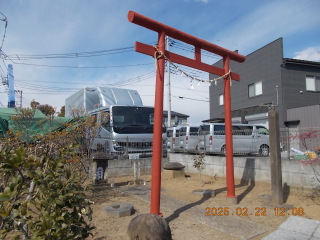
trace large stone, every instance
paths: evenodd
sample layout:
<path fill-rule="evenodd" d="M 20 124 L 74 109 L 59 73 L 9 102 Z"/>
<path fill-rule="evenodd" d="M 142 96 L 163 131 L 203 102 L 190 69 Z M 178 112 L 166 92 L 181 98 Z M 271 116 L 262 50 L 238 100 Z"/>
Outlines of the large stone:
<path fill-rule="evenodd" d="M 164 179 L 179 178 L 185 178 L 185 170 L 183 169 L 179 169 L 181 170 L 164 170 L 162 174 L 162 176 Z"/>
<path fill-rule="evenodd" d="M 167 162 L 163 168 L 167 170 L 180 170 L 185 168 L 185 166 L 178 162 L 168 162 L 168 164 Z"/>
<path fill-rule="evenodd" d="M 142 239 L 155 240 L 172 240 L 171 234 L 171 230 L 167 222 L 161 217 L 155 214 L 148 213 L 139 215 L 131 220 L 128 227 L 128 236 L 130 240 Z"/>

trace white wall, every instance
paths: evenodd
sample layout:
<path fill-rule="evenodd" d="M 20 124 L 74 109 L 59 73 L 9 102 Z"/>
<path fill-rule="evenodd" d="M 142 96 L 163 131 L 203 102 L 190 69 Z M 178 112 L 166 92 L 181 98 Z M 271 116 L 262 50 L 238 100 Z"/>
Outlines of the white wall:
<path fill-rule="evenodd" d="M 247 156 L 249 157 L 234 157 L 234 178 L 248 181 L 266 182 L 271 183 L 270 159 L 266 157 Z M 314 173 L 310 165 L 304 166 L 296 160 L 290 160 L 281 159 L 282 167 L 282 183 L 286 182 L 289 187 L 305 190 L 311 190 L 317 186 L 320 186 L 319 182 L 315 181 Z M 216 175 L 219 177 L 226 177 L 226 157 L 207 155 L 205 157 L 206 169 L 201 173 L 212 176 Z M 169 162 L 178 162 L 185 166 L 185 173 L 197 173 L 197 170 L 193 166 L 193 159 L 196 155 L 173 153 L 168 153 Z M 320 172 L 320 164 L 314 164 L 316 171 Z"/>

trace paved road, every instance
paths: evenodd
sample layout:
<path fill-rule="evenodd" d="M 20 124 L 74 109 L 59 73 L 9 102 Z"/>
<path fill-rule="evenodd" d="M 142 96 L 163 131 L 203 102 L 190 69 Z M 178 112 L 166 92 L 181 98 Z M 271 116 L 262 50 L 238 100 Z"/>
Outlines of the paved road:
<path fill-rule="evenodd" d="M 308 219 L 300 217 L 294 216 L 290 216 L 287 220 L 280 225 L 278 229 L 270 234 L 264 238 L 262 239 L 265 240 L 316 240 L 320 240 L 320 221 Z"/>

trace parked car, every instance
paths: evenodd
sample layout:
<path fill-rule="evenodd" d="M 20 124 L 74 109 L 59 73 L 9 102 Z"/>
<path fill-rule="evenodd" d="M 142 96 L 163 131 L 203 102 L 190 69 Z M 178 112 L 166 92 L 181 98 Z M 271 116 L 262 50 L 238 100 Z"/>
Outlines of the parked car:
<path fill-rule="evenodd" d="M 233 148 L 233 154 L 258 154 L 261 156 L 269 156 L 269 134 L 268 129 L 263 126 L 246 124 L 232 124 Z M 225 123 L 211 123 L 209 124 L 204 124 L 199 127 L 199 136 L 200 140 L 197 148 L 201 151 L 205 151 L 206 153 L 219 154 L 226 155 L 225 129 Z"/>
<path fill-rule="evenodd" d="M 179 131 L 182 126 L 170 126 L 172 127 L 168 127 L 166 132 L 167 142 L 167 150 L 171 152 L 175 152 L 176 149 L 178 149 L 179 133 Z"/>
<path fill-rule="evenodd" d="M 178 137 L 176 138 L 178 142 L 179 143 L 175 145 L 175 151 L 183 152 L 187 152 L 194 153 L 197 151 L 196 147 L 200 140 L 198 136 L 198 134 L 199 126 L 184 126 L 179 129 L 179 139 Z"/>

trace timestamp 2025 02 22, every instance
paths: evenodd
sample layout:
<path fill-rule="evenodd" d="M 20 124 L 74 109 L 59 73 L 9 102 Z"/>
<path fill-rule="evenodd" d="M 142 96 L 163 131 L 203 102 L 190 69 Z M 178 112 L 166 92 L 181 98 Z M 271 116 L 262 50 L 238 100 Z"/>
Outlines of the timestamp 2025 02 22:
<path fill-rule="evenodd" d="M 236 212 L 230 212 L 229 208 L 224 208 L 220 207 L 218 208 L 212 207 L 214 208 L 206 208 L 206 216 L 227 216 L 232 215 L 243 216 L 247 216 L 251 215 L 256 216 L 267 216 L 267 209 L 264 207 L 256 207 L 254 213 L 250 213 L 248 212 L 248 208 L 245 207 L 241 208 L 236 208 Z M 274 208 L 274 212 L 273 212 L 275 216 L 284 216 L 291 215 L 295 216 L 300 215 L 298 216 L 303 216 L 305 213 L 303 208 L 296 208 L 288 209 L 284 208 L 280 207 L 282 208 Z"/>

